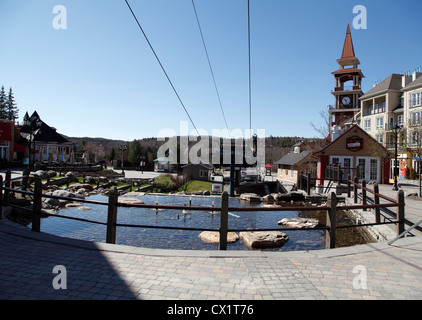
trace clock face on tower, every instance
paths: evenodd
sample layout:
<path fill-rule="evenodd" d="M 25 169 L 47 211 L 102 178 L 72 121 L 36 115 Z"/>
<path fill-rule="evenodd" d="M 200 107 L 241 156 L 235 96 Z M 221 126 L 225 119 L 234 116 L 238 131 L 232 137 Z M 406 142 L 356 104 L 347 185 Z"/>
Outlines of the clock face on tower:
<path fill-rule="evenodd" d="M 347 106 L 350 105 L 351 101 L 350 97 L 348 96 L 344 96 L 346 97 L 343 97 L 341 101 L 343 105 Z"/>

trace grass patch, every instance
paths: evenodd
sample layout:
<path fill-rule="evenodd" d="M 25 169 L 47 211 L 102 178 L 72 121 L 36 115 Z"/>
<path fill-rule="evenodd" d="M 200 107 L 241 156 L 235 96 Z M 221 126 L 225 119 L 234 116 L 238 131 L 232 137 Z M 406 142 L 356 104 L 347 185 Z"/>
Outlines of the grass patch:
<path fill-rule="evenodd" d="M 176 185 L 174 181 L 172 180 L 172 176 L 170 175 L 160 175 L 154 179 L 155 187 L 158 189 L 171 189 L 176 187 Z"/>
<path fill-rule="evenodd" d="M 179 189 L 179 193 L 180 191 L 184 191 L 190 193 L 197 192 L 202 191 L 200 192 L 207 191 L 212 191 L 212 184 L 211 182 L 203 181 L 193 180 L 188 182 Z"/>

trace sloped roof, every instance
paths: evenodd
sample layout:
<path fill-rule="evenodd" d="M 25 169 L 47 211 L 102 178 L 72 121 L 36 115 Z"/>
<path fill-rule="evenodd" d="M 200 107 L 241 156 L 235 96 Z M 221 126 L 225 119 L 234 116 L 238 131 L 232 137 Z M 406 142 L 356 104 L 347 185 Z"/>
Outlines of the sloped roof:
<path fill-rule="evenodd" d="M 421 75 L 402 89 L 404 91 L 412 89 L 419 86 L 422 86 L 422 75 Z"/>
<path fill-rule="evenodd" d="M 325 151 L 342 139 L 344 137 L 345 137 L 351 132 L 356 129 L 363 135 L 365 136 L 373 142 L 375 146 L 376 146 L 382 150 L 383 150 L 386 155 L 388 155 L 389 151 L 373 137 L 358 125 L 356 124 L 351 127 L 343 133 L 342 133 L 340 137 L 332 141 L 327 145 L 320 150 L 312 154 L 317 157 L 325 153 Z"/>
<path fill-rule="evenodd" d="M 280 161 L 275 162 L 275 164 L 288 165 L 294 165 L 301 161 L 302 160 L 312 152 L 308 151 L 304 151 L 300 153 L 295 153 L 292 151 L 279 160 Z"/>
<path fill-rule="evenodd" d="M 160 157 L 156 159 L 155 158 L 154 162 L 170 162 L 170 159 L 167 157 Z"/>
<path fill-rule="evenodd" d="M 40 118 L 36 111 L 29 117 L 30 123 L 30 128 L 22 126 L 20 130 L 23 135 L 27 134 L 31 134 L 31 132 L 35 132 L 34 139 L 38 142 L 51 142 L 61 144 L 70 143 L 64 136 L 60 134 L 53 128 L 49 126 L 44 122 Z M 42 121 L 40 126 L 37 124 L 37 120 Z"/>
<path fill-rule="evenodd" d="M 187 164 L 181 167 L 183 169 L 190 166 L 200 166 L 208 170 L 212 170 L 214 168 L 211 166 L 206 164 L 200 163 L 194 164 L 196 163 L 191 163 Z"/>
<path fill-rule="evenodd" d="M 389 90 L 401 90 L 402 88 L 402 75 L 400 74 L 392 74 L 389 76 L 381 82 L 375 87 L 362 96 L 361 95 L 360 100 L 363 100 L 378 94 L 385 93 Z"/>
<path fill-rule="evenodd" d="M 341 60 L 346 59 L 352 59 L 356 58 L 355 55 L 353 43 L 351 35 L 350 26 L 348 23 L 347 29 L 346 36 L 343 49 L 342 54 Z"/>

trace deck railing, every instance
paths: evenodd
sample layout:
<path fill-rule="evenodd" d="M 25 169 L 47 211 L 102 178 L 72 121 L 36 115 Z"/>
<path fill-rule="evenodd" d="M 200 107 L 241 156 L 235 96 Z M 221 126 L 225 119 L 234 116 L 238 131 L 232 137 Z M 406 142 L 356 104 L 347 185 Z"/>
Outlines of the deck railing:
<path fill-rule="evenodd" d="M 11 173 L 7 172 L 5 182 L 0 175 L 0 213 L 4 206 L 16 207 L 31 213 L 32 217 L 32 231 L 41 233 L 41 218 L 49 216 L 80 221 L 88 223 L 105 225 L 107 229 L 106 234 L 106 243 L 116 244 L 116 227 L 146 228 L 199 231 L 215 231 L 220 233 L 219 250 L 227 250 L 227 232 L 283 231 L 325 230 L 326 234 L 326 248 L 335 248 L 336 229 L 355 227 L 361 227 L 385 224 L 397 224 L 397 236 L 404 231 L 404 217 L 405 211 L 404 194 L 401 189 L 398 193 L 397 201 L 379 194 L 376 184 L 373 191 L 367 188 L 365 184 L 360 185 L 356 182 L 349 181 L 353 186 L 355 204 L 350 206 L 338 206 L 338 200 L 336 195 L 333 191 L 328 195 L 327 202 L 325 206 L 267 207 L 229 207 L 229 197 L 225 191 L 221 196 L 221 202 L 219 207 L 189 206 L 137 204 L 120 203 L 118 191 L 115 187 L 109 191 L 108 202 L 51 195 L 42 193 L 42 183 L 40 179 L 36 179 L 33 187 L 34 191 L 28 191 L 11 187 Z M 209 211 L 220 212 L 220 225 L 218 229 L 178 227 L 168 226 L 159 226 L 117 223 L 118 207 L 125 207 L 201 211 L 205 210 Z M 228 228 L 228 212 L 242 212 L 249 211 L 268 212 L 291 211 L 317 211 L 319 210 L 326 211 L 326 225 L 313 228 L 259 228 L 255 229 L 245 228 Z M 65 216 L 58 214 L 50 214 L 42 210 L 42 198 L 50 198 L 62 200 L 74 201 L 91 204 L 102 205 L 107 209 L 107 222 L 103 222 L 80 218 Z M 375 209 L 375 223 L 360 224 L 343 226 L 337 226 L 337 211 L 342 210 L 354 210 L 361 209 L 366 210 Z M 32 208 L 24 207 L 11 203 L 10 198 L 11 193 L 20 193 L 32 198 Z M 397 216 L 389 221 L 380 222 L 380 208 L 396 207 L 398 212 Z M 366 192 L 374 193 L 375 199 L 375 204 L 366 204 Z M 362 204 L 357 204 L 358 189 L 362 189 L 363 197 Z M 20 177 L 12 180 L 28 181 L 28 177 Z M 379 204 L 380 197 L 391 203 Z"/>

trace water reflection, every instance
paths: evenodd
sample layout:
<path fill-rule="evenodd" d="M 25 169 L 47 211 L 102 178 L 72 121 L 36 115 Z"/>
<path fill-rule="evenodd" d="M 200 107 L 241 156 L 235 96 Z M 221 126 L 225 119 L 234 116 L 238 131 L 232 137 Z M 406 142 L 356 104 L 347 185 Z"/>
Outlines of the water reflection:
<path fill-rule="evenodd" d="M 118 208 L 118 224 L 132 224 L 154 226 L 167 226 L 214 229 L 218 231 L 220 220 L 220 212 L 207 210 L 199 211 L 166 209 L 128 208 Z M 206 250 L 218 249 L 218 245 L 206 243 L 199 238 L 200 231 L 170 230 L 161 229 L 139 228 L 118 227 L 116 243 L 147 248 Z M 293 211 L 239 212 L 229 212 L 229 229 L 264 228 L 278 228 L 277 222 L 284 218 L 295 217 L 310 217 L 320 219 L 321 223 L 325 223 L 325 211 L 309 211 L 301 212 Z M 42 220 L 41 227 L 42 232 L 50 233 L 61 236 L 93 241 L 105 242 L 106 226 L 53 217 L 49 217 Z M 325 248 L 325 232 L 321 230 L 311 230 L 307 231 L 284 231 L 291 240 L 282 247 L 273 250 L 282 251 L 321 249 Z M 144 195 L 135 198 L 143 200 L 147 204 L 153 204 L 187 206 L 220 206 L 220 197 L 193 197 Z M 81 211 L 76 208 L 71 208 L 60 210 L 61 215 L 84 218 L 96 221 L 106 222 L 107 216 L 107 206 L 95 205 L 89 205 L 92 210 L 88 211 Z M 263 204 L 253 204 L 244 202 L 237 199 L 229 199 L 229 207 L 240 207 L 263 206 Z M 228 250 L 251 250 L 240 240 L 236 243 L 228 245 Z M 107 202 L 108 198 L 97 194 L 89 199 Z"/>

